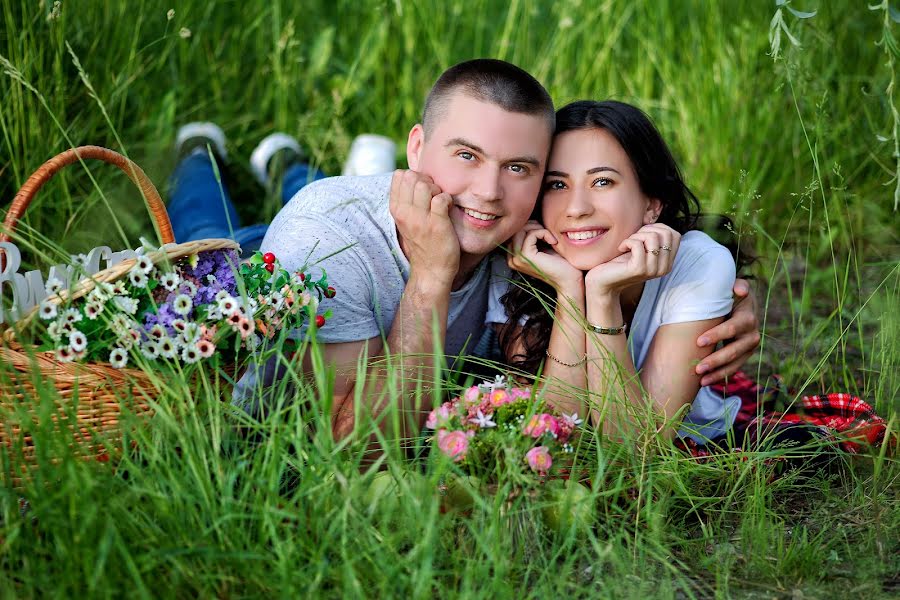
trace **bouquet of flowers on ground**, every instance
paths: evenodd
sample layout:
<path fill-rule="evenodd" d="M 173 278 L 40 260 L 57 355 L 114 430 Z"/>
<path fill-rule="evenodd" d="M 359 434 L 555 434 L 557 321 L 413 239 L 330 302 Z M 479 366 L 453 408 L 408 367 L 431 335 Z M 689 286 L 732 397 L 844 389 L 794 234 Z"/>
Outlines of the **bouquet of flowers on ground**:
<path fill-rule="evenodd" d="M 458 463 L 467 474 L 492 479 L 502 470 L 514 476 L 519 473 L 520 483 L 536 483 L 548 477 L 566 475 L 575 458 L 574 437 L 583 421 L 576 415 L 557 414 L 544 400 L 533 397 L 532 389 L 513 387 L 500 375 L 495 380 L 468 388 L 462 395 L 444 403 L 429 414 L 425 427 L 435 431 L 434 441 L 441 452 Z"/>
<path fill-rule="evenodd" d="M 241 349 L 252 351 L 281 331 L 286 334 L 302 325 L 309 316 L 321 328 L 330 314 L 317 315 L 319 300 L 335 294 L 324 273 L 316 280 L 304 269 L 291 273 L 282 268 L 274 254 L 257 252 L 246 262 L 240 263 L 235 249 L 200 252 L 180 259 L 173 263 L 156 264 L 146 255 L 139 256 L 127 276 L 114 283 L 99 282 L 86 294 L 73 300 L 60 302 L 61 281 L 51 278 L 47 283 L 48 298 L 38 307 L 38 315 L 46 327 L 42 329 L 43 350 L 53 350 L 62 363 L 78 360 L 109 362 L 113 367 L 123 368 L 141 357 L 146 360 L 168 360 L 190 365 L 220 354 L 233 359 Z"/>

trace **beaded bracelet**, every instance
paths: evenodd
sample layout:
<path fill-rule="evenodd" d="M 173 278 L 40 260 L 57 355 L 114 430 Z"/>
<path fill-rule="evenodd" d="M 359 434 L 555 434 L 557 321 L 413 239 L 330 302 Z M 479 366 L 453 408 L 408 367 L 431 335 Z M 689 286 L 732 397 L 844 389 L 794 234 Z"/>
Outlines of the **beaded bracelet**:
<path fill-rule="evenodd" d="M 559 364 L 566 367 L 576 367 L 581 365 L 585 363 L 587 358 L 586 354 L 578 361 L 574 363 L 567 363 L 559 359 L 549 352 L 549 348 L 545 351 L 547 357 Z"/>

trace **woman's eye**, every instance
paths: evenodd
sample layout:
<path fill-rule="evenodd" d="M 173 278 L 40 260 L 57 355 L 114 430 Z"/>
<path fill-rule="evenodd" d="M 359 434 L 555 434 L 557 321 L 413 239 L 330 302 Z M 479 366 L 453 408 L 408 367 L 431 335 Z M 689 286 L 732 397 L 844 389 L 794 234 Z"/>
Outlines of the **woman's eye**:
<path fill-rule="evenodd" d="M 605 187 L 610 185 L 613 183 L 611 179 L 607 178 L 603 177 L 605 178 L 599 178 L 594 181 L 593 185 L 599 187 Z"/>
<path fill-rule="evenodd" d="M 565 189 L 565 182 L 558 180 L 550 180 L 545 183 L 544 188 L 546 190 L 560 190 Z"/>

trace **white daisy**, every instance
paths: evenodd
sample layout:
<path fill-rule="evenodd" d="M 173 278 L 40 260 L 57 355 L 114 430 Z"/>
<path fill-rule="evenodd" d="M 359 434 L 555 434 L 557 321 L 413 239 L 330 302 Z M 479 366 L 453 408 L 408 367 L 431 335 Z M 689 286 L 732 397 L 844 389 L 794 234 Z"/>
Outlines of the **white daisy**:
<path fill-rule="evenodd" d="M 139 288 L 145 288 L 148 282 L 148 278 L 145 272 L 141 270 L 132 269 L 129 273 L 128 277 L 130 282 L 134 287 Z"/>
<path fill-rule="evenodd" d="M 126 316 L 121 314 L 117 314 L 111 319 L 109 327 L 112 332 L 121 337 L 126 332 L 132 328 L 132 321 Z"/>
<path fill-rule="evenodd" d="M 172 303 L 174 312 L 180 315 L 185 316 L 189 314 L 192 308 L 192 304 L 191 297 L 185 294 L 179 294 Z"/>
<path fill-rule="evenodd" d="M 72 324 L 79 322 L 83 319 L 82 314 L 78 310 L 73 308 L 69 308 L 62 313 L 62 317 L 65 322 Z"/>
<path fill-rule="evenodd" d="M 76 353 L 82 352 L 86 348 L 87 344 L 87 338 L 83 332 L 76 330 L 69 335 L 69 345 L 72 350 Z"/>
<path fill-rule="evenodd" d="M 239 307 L 237 300 L 231 296 L 226 293 L 225 296 L 218 300 L 217 307 L 223 315 L 230 315 Z"/>
<path fill-rule="evenodd" d="M 197 323 L 192 322 L 186 323 L 181 333 L 181 340 L 188 345 L 195 343 L 200 337 L 200 327 Z"/>
<path fill-rule="evenodd" d="M 186 294 L 190 297 L 193 298 L 196 294 L 198 290 L 197 286 L 193 282 L 189 280 L 183 280 L 180 285 L 180 290 L 182 294 Z"/>
<path fill-rule="evenodd" d="M 116 347 L 118 348 L 114 348 L 110 354 L 109 361 L 111 365 L 115 368 L 119 369 L 123 368 L 127 365 L 128 357 L 127 351 L 125 349 Z"/>
<path fill-rule="evenodd" d="M 165 274 L 161 277 L 160 282 L 166 290 L 171 291 L 175 291 L 181 282 L 180 276 L 177 273 L 171 272 Z"/>
<path fill-rule="evenodd" d="M 85 306 L 85 316 L 90 320 L 95 320 L 103 310 L 104 304 L 97 302 L 88 302 Z"/>
<path fill-rule="evenodd" d="M 183 349 L 181 355 L 182 358 L 186 363 L 191 364 L 198 362 L 201 358 L 201 354 L 198 348 L 195 344 L 187 344 Z"/>
<path fill-rule="evenodd" d="M 174 358 L 177 353 L 177 347 L 174 341 L 168 337 L 164 337 L 158 341 L 158 348 L 160 356 L 167 358 Z"/>
<path fill-rule="evenodd" d="M 62 348 L 57 349 L 56 356 L 59 361 L 64 363 L 73 361 L 75 357 L 75 352 L 69 347 L 67 346 Z"/>
<path fill-rule="evenodd" d="M 125 296 L 117 296 L 113 298 L 113 302 L 120 310 L 132 316 L 137 310 L 138 306 L 138 301 L 133 298 Z"/>
<path fill-rule="evenodd" d="M 214 298 L 217 302 L 223 299 L 223 298 L 230 297 L 230 295 L 228 291 L 224 289 L 220 289 L 216 294 Z"/>
<path fill-rule="evenodd" d="M 152 360 L 158 357 L 160 353 L 158 342 L 150 340 L 143 343 L 140 348 L 142 355 L 147 358 Z"/>
<path fill-rule="evenodd" d="M 56 318 L 58 313 L 56 304 L 46 300 L 40 303 L 39 314 L 41 319 L 46 320 L 50 320 Z"/>
<path fill-rule="evenodd" d="M 46 281 L 45 289 L 48 295 L 58 294 L 63 288 L 63 282 L 59 279 L 55 277 L 51 277 Z"/>
<path fill-rule="evenodd" d="M 154 324 L 150 329 L 148 333 L 152 338 L 156 339 L 160 339 L 166 335 L 166 330 L 163 326 L 159 324 Z"/>
<path fill-rule="evenodd" d="M 124 332 L 119 338 L 119 342 L 124 348 L 129 349 L 131 348 L 140 341 L 140 334 L 136 329 L 131 329 Z"/>
<path fill-rule="evenodd" d="M 179 333 L 183 332 L 187 323 L 184 319 L 174 319 L 171 323 L 172 328 Z"/>
<path fill-rule="evenodd" d="M 110 291 L 110 295 L 123 296 L 128 296 L 128 291 L 122 281 L 117 281 L 112 287 Z"/>
<path fill-rule="evenodd" d="M 58 342 L 62 336 L 62 332 L 61 327 L 59 322 L 53 322 L 47 327 L 47 332 L 53 341 Z"/>
<path fill-rule="evenodd" d="M 150 273 L 154 267 L 154 265 L 151 259 L 145 255 L 140 255 L 137 259 L 134 269 L 138 269 L 144 273 L 145 275 Z"/>

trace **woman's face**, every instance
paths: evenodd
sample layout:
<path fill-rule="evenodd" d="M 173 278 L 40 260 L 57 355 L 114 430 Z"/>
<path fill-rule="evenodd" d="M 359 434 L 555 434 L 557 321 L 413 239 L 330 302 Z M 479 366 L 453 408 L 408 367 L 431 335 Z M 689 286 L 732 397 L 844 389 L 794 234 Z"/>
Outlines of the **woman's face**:
<path fill-rule="evenodd" d="M 609 261 L 622 253 L 618 249 L 621 242 L 636 232 L 644 225 L 654 223 L 662 206 L 659 200 L 647 198 L 642 192 L 629 157 L 611 134 L 602 129 L 571 130 L 555 137 L 545 177 L 542 207 L 542 223 L 558 240 L 555 250 L 577 268 L 587 270 Z"/>

